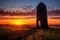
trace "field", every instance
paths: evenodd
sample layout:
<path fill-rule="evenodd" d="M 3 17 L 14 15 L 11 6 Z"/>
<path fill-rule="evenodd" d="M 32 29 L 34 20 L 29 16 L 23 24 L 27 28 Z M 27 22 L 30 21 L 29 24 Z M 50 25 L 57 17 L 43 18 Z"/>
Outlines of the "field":
<path fill-rule="evenodd" d="M 60 30 L 56 29 L 37 29 L 35 33 L 32 35 L 28 37 L 27 36 L 27 40 L 60 40 Z"/>
<path fill-rule="evenodd" d="M 38 29 L 34 28 L 29 30 L 18 30 L 20 31 L 17 30 L 13 31 L 10 29 L 6 29 L 0 28 L 0 40 L 60 40 L 60 29 Z"/>

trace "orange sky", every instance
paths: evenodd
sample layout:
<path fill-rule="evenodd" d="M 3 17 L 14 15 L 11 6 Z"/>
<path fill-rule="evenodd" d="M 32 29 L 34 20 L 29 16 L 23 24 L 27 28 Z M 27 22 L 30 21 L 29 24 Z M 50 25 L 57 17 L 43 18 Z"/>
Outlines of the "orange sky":
<path fill-rule="evenodd" d="M 29 24 L 35 24 L 36 23 L 35 19 L 1 19 L 0 22 L 0 24 L 14 24 L 18 25 Z"/>
<path fill-rule="evenodd" d="M 27 24 L 30 25 L 36 25 L 36 19 L 34 18 L 30 19 L 0 19 L 0 24 L 10 24 L 21 25 Z M 48 23 L 49 25 L 51 24 L 55 25 L 53 24 L 60 24 L 60 19 L 48 19 Z"/>

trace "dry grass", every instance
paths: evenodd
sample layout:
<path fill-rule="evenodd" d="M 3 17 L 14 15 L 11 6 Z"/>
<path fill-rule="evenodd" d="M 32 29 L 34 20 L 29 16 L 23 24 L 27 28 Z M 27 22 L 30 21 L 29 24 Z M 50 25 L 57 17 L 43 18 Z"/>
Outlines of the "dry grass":
<path fill-rule="evenodd" d="M 17 32 L 13 32 L 14 31 L 8 30 L 6 31 L 6 30 L 2 30 L 2 29 L 0 29 L 0 38 L 2 38 L 2 40 L 4 40 L 7 39 L 7 40 L 22 40 L 23 39 L 23 40 L 60 40 L 60 29 L 36 29 L 36 30 L 34 29 L 34 32 L 33 29 L 25 32 L 27 36 L 20 36 L 21 34 L 20 34 L 20 31 Z M 12 39 L 8 39 L 9 37 L 12 37 Z M 17 38 L 16 35 L 19 35 Z M 20 39 L 20 37 L 21 37 L 22 39 Z M 30 33 L 28 34 L 28 32 Z M 18 34 L 15 33 L 18 33 Z M 5 38 L 3 39 L 3 38 Z M 10 34 L 10 35 L 9 34 Z M 30 35 L 29 35 L 30 34 Z M 18 39 L 19 38 L 19 39 Z M 1 39 L 0 40 L 1 40 Z"/>
<path fill-rule="evenodd" d="M 60 30 L 56 29 L 47 29 L 49 30 L 43 29 L 37 29 L 39 30 L 35 30 L 37 31 L 32 35 L 28 37 L 27 36 L 27 40 L 60 40 Z"/>

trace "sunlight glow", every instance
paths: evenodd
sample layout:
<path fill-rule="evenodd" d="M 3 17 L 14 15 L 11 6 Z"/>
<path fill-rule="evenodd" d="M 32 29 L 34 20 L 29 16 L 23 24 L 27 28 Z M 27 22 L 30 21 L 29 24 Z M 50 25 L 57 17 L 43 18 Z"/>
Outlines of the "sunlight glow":
<path fill-rule="evenodd" d="M 32 16 L 0 16 L 0 24 L 4 24 L 15 25 L 36 25 L 36 18 L 33 17 L 32 19 Z M 51 25 L 60 24 L 60 19 L 49 19 L 48 17 L 48 25 Z M 29 19 L 29 17 L 30 17 L 30 18 Z M 7 19 L 6 20 L 6 18 L 7 18 Z"/>
<path fill-rule="evenodd" d="M 15 20 L 12 22 L 11 20 L 11 24 L 18 25 L 24 25 L 25 23 L 23 21 L 19 20 Z"/>

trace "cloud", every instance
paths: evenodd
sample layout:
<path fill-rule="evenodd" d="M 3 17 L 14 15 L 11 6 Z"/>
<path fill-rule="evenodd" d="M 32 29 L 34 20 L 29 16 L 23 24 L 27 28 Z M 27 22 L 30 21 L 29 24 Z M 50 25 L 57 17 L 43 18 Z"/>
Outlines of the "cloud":
<path fill-rule="evenodd" d="M 15 8 L 5 9 L 5 8 L 1 10 L 0 8 L 0 15 L 12 15 L 15 16 L 13 15 L 23 16 L 34 15 L 36 14 L 35 9 L 34 12 L 32 6 L 24 6 L 20 8 Z"/>
<path fill-rule="evenodd" d="M 35 16 L 0 16 L 0 19 L 35 19 L 37 17 Z"/>
<path fill-rule="evenodd" d="M 54 17 L 50 17 L 50 19 L 60 19 L 60 16 L 56 16 Z"/>
<path fill-rule="evenodd" d="M 52 11 L 48 11 L 48 15 L 51 16 L 60 16 L 60 10 L 50 10 Z"/>

